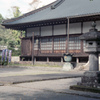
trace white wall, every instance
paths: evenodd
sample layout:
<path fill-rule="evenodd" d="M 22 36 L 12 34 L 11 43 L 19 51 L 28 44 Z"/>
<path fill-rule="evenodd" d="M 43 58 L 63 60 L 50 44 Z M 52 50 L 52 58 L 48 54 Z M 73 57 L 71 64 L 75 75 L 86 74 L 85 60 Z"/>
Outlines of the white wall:
<path fill-rule="evenodd" d="M 99 30 L 97 31 L 100 31 L 100 21 L 96 21 L 97 26 L 95 27 Z"/>
<path fill-rule="evenodd" d="M 84 22 L 83 25 L 83 33 L 89 32 L 89 30 L 93 27 L 91 26 L 93 22 L 93 21 L 89 22 Z M 98 30 L 99 32 L 100 30 L 100 21 L 96 21 L 96 27 Z"/>
<path fill-rule="evenodd" d="M 91 27 L 92 22 L 83 22 L 83 33 L 90 32 L 88 31 L 92 28 Z"/>
<path fill-rule="evenodd" d="M 73 24 L 69 24 L 69 34 L 72 34 L 81 33 L 81 23 L 71 23 Z"/>
<path fill-rule="evenodd" d="M 52 34 L 52 26 L 44 26 L 46 27 L 41 27 L 41 36 L 51 36 Z"/>
<path fill-rule="evenodd" d="M 20 57 L 18 56 L 12 56 L 11 58 L 11 62 L 19 62 L 20 61 Z"/>
<path fill-rule="evenodd" d="M 27 37 L 33 36 L 33 34 L 32 34 L 34 31 L 34 35 L 39 35 L 39 27 L 35 28 L 28 28 L 27 31 Z"/>
<path fill-rule="evenodd" d="M 54 35 L 65 35 L 66 33 L 66 24 L 62 24 L 64 25 L 54 25 Z"/>

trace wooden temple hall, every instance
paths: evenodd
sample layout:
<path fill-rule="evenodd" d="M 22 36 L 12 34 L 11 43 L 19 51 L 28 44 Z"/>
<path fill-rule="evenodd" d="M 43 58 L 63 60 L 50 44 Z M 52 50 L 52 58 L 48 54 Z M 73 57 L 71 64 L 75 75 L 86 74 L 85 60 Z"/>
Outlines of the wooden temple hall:
<path fill-rule="evenodd" d="M 25 31 L 26 33 L 25 37 L 21 39 L 21 54 L 20 59 L 24 58 L 25 61 L 30 61 L 34 59 L 36 61 L 58 62 L 63 62 L 63 54 L 65 53 L 69 53 L 73 54 L 73 62 L 87 62 L 88 60 L 88 54 L 84 53 L 85 42 L 84 41 L 80 41 L 79 36 L 89 31 L 90 28 L 91 30 L 91 23 L 94 21 L 96 21 L 97 27 L 96 27 L 100 32 L 100 0 L 92 0 L 94 1 L 86 0 L 58 0 L 48 5 L 38 9 L 32 11 L 21 16 L 20 17 L 8 20 L 6 20 L 1 24 L 7 28 Z"/>

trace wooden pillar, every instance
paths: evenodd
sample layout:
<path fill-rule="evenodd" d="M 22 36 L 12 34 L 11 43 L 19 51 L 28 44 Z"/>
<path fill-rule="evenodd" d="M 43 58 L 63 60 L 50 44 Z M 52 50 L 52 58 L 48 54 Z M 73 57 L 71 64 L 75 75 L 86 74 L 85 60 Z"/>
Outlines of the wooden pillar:
<path fill-rule="evenodd" d="M 32 42 L 32 65 L 34 65 L 34 33 L 33 31 Z"/>
<path fill-rule="evenodd" d="M 67 51 L 67 22 L 66 24 L 66 53 Z"/>
<path fill-rule="evenodd" d="M 54 24 L 52 27 L 52 53 L 54 53 Z"/>
<path fill-rule="evenodd" d="M 67 53 L 69 53 L 69 19 L 68 17 L 67 28 Z"/>
<path fill-rule="evenodd" d="M 83 52 L 83 47 L 84 49 L 83 44 L 83 40 L 81 40 L 81 52 Z M 83 22 L 81 22 L 81 34 L 83 34 Z"/>
<path fill-rule="evenodd" d="M 81 34 L 83 34 L 83 22 L 81 22 Z"/>
<path fill-rule="evenodd" d="M 39 29 L 39 37 L 40 35 L 39 42 L 39 53 L 41 53 L 41 26 Z"/>
<path fill-rule="evenodd" d="M 83 40 L 81 40 L 81 50 L 82 54 L 84 50 L 82 49 L 84 49 L 83 45 L 84 47 L 83 42 Z"/>

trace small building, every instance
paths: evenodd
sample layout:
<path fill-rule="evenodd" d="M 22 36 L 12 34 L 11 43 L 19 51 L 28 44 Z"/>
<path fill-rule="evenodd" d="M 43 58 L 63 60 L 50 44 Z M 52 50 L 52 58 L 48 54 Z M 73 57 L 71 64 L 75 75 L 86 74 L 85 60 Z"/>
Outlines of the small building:
<path fill-rule="evenodd" d="M 63 62 L 63 54 L 65 53 L 69 53 L 74 54 L 73 57 L 73 61 L 85 62 L 88 61 L 88 53 L 87 55 L 84 51 L 85 42 L 84 41 L 80 41 L 79 36 L 85 33 L 86 32 L 88 32 L 91 27 L 91 23 L 95 20 L 97 24 L 97 28 L 100 32 L 100 0 L 92 0 L 94 1 L 86 0 L 58 0 L 48 5 L 38 9 L 32 11 L 21 16 L 17 18 L 15 18 L 8 20 L 6 20 L 1 24 L 7 28 L 18 30 L 22 30 L 26 32 L 26 33 L 25 37 L 21 39 L 21 54 L 20 59 L 24 58 L 25 61 L 31 61 L 33 56 L 35 61 L 39 61 L 58 62 Z"/>

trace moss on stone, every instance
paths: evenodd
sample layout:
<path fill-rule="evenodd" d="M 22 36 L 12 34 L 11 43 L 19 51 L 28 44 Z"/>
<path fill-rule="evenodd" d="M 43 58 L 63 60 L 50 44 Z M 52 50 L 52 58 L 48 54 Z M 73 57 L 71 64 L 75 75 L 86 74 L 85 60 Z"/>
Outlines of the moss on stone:
<path fill-rule="evenodd" d="M 100 93 L 100 89 L 96 88 L 85 87 L 85 86 L 73 85 L 74 86 L 70 86 L 70 89 L 74 90 L 85 91 L 89 92 Z"/>

